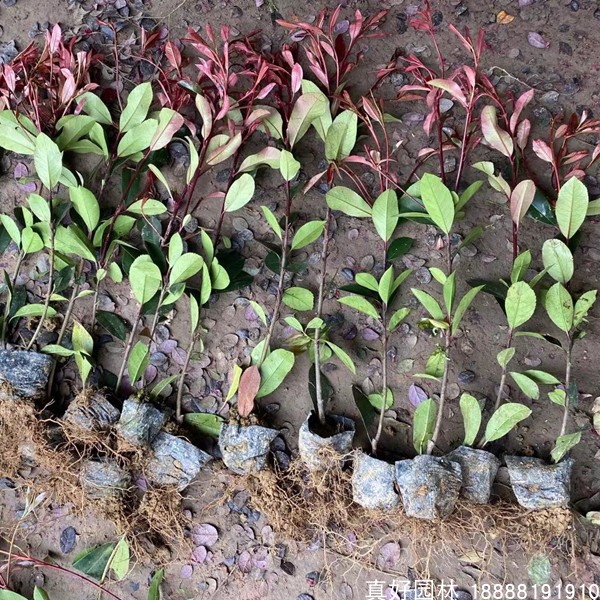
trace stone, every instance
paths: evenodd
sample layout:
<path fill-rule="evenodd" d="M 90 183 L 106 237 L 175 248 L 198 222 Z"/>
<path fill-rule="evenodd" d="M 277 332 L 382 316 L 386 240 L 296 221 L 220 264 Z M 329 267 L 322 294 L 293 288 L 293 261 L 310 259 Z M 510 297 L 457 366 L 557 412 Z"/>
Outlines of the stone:
<path fill-rule="evenodd" d="M 300 427 L 298 439 L 298 447 L 300 458 L 310 470 L 317 471 L 325 469 L 330 464 L 325 453 L 333 451 L 342 457 L 351 451 L 356 427 L 354 421 L 346 417 L 333 415 L 327 417 L 327 421 L 337 427 L 337 432 L 331 436 L 323 437 L 314 431 L 318 421 L 316 414 L 312 411 Z"/>
<path fill-rule="evenodd" d="M 80 474 L 80 479 L 82 487 L 86 492 L 87 496 L 92 499 L 103 499 L 117 496 L 127 490 L 131 483 L 131 475 L 117 464 L 116 461 L 108 460 L 101 461 L 91 460 L 87 460 L 82 463 Z"/>
<path fill-rule="evenodd" d="M 491 491 L 500 463 L 497 457 L 491 453 L 484 450 L 471 448 L 466 446 L 461 446 L 445 456 L 450 460 L 457 463 L 461 466 L 462 472 L 462 487 L 459 494 L 468 501 L 477 504 L 485 504 L 489 502 Z"/>
<path fill-rule="evenodd" d="M 142 402 L 132 396 L 124 402 L 120 419 L 116 427 L 117 431 L 122 438 L 129 443 L 135 446 L 147 446 L 151 444 L 156 437 L 167 420 L 167 415 L 148 402 Z"/>
<path fill-rule="evenodd" d="M 271 443 L 279 434 L 277 430 L 256 425 L 242 426 L 236 423 L 231 423 L 222 426 L 219 438 L 219 446 L 225 465 L 233 472 L 239 474 L 248 474 L 262 470 L 266 467 L 268 455 Z"/>
<path fill-rule="evenodd" d="M 541 509 L 568 506 L 570 502 L 571 474 L 574 463 L 573 459 L 567 459 L 555 464 L 547 464 L 544 460 L 532 457 L 506 456 L 505 461 L 507 465 L 511 484 L 516 497 L 519 504 L 525 508 L 537 510 Z"/>
<path fill-rule="evenodd" d="M 403 460 L 395 462 L 396 479 L 403 501 L 405 511 L 408 516 L 429 520 L 442 519 L 451 514 L 458 499 L 462 482 L 462 474 L 460 465 L 444 457 L 435 457 L 428 455 L 420 455 L 411 460 Z"/>
<path fill-rule="evenodd" d="M 201 470 L 212 458 L 211 456 L 184 439 L 161 431 L 153 441 L 151 447 L 153 455 L 146 467 L 145 474 L 149 482 L 163 486 L 170 486 L 175 485 L 180 492 L 194 480 Z"/>
<path fill-rule="evenodd" d="M 360 451 L 354 457 L 352 480 L 353 498 L 354 502 L 367 509 L 379 509 L 388 510 L 396 507 L 400 500 L 394 489 L 395 473 L 394 465 L 370 456 Z"/>
<path fill-rule="evenodd" d="M 70 403 L 63 417 L 63 421 L 89 431 L 98 431 L 107 430 L 118 421 L 121 412 L 109 402 L 104 395 L 99 392 L 95 392 L 89 397 L 81 394 Z"/>
<path fill-rule="evenodd" d="M 53 358 L 47 354 L 26 351 L 3 349 L 0 352 L 0 383 L 7 387 L 0 396 L 0 400 L 10 398 L 8 391 L 24 399 L 35 401 L 45 397 L 50 372 L 53 362 Z"/>

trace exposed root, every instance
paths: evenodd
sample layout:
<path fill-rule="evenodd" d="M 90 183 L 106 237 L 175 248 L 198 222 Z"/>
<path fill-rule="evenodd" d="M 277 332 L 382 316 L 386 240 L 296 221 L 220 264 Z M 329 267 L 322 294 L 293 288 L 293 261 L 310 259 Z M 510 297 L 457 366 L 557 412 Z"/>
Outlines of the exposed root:
<path fill-rule="evenodd" d="M 431 522 L 407 517 L 401 506 L 393 511 L 374 511 L 365 509 L 352 502 L 351 472 L 343 469 L 338 458 L 330 460 L 328 469 L 321 472 L 309 472 L 299 460 L 294 461 L 286 472 L 263 472 L 245 482 L 255 507 L 263 511 L 276 529 L 295 540 L 309 542 L 319 537 L 328 552 L 366 567 L 377 568 L 377 550 L 385 539 L 406 539 L 411 551 L 415 571 L 427 578 L 431 576 L 429 565 L 433 555 L 453 554 L 466 563 L 476 564 L 483 577 L 489 571 L 492 562 L 521 552 L 526 558 L 540 552 L 561 554 L 570 560 L 578 548 L 573 514 L 567 509 L 561 508 L 537 511 L 529 511 L 515 504 L 504 502 L 496 502 L 490 505 L 475 505 L 460 501 L 454 513 L 447 520 Z"/>

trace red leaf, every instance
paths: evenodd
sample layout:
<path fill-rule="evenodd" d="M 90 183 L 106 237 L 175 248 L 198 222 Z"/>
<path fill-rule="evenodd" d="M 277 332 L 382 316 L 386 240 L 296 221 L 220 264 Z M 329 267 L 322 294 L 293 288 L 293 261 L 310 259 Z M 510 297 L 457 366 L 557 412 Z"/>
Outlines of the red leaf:
<path fill-rule="evenodd" d="M 525 148 L 527 144 L 531 128 L 531 124 L 529 119 L 525 119 L 519 123 L 516 134 L 517 144 L 522 151 Z"/>
<path fill-rule="evenodd" d="M 504 155 L 509 158 L 512 156 L 514 148 L 513 141 L 509 133 L 500 128 L 497 121 L 497 115 L 495 106 L 489 105 L 484 107 L 481 113 L 481 129 L 486 142 L 490 146 Z"/>
<path fill-rule="evenodd" d="M 546 142 L 540 139 L 536 139 L 538 140 L 534 140 L 532 146 L 535 153 L 540 159 L 551 164 L 555 163 L 554 162 L 553 152 Z"/>
<path fill-rule="evenodd" d="M 512 219 L 514 223 L 518 228 L 522 219 L 527 212 L 533 201 L 535 195 L 536 189 L 534 182 L 531 180 L 524 180 L 519 183 L 512 192 L 510 199 L 510 206 Z"/>
<path fill-rule="evenodd" d="M 517 100 L 514 108 L 513 113 L 510 119 L 510 130 L 514 133 L 517 124 L 522 111 L 532 99 L 534 95 L 534 91 L 535 90 L 531 89 L 521 95 Z"/>
<path fill-rule="evenodd" d="M 291 78 L 292 92 L 295 93 L 300 90 L 303 77 L 303 71 L 301 65 L 297 62 L 292 69 Z"/>
<path fill-rule="evenodd" d="M 466 97 L 460 87 L 457 83 L 449 79 L 433 79 L 429 81 L 430 85 L 443 90 L 447 92 L 457 101 L 464 107 L 468 106 L 467 105 Z"/>
<path fill-rule="evenodd" d="M 254 365 L 245 370 L 241 376 L 238 391 L 238 411 L 241 417 L 247 417 L 252 411 L 254 407 L 254 401 L 257 393 L 260 387 L 261 379 L 258 367 Z"/>

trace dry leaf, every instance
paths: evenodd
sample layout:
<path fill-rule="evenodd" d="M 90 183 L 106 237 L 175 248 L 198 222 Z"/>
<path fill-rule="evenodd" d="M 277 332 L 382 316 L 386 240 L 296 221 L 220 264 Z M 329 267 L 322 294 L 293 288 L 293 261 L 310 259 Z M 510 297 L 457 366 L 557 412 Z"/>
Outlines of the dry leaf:
<path fill-rule="evenodd" d="M 252 411 L 254 407 L 254 401 L 257 393 L 260 387 L 261 379 L 258 367 L 254 365 L 245 370 L 241 376 L 238 391 L 238 411 L 241 417 L 247 417 Z"/>
<path fill-rule="evenodd" d="M 515 17 L 514 16 L 509 14 L 506 11 L 502 10 L 497 14 L 496 18 L 496 22 L 503 25 L 507 25 L 513 21 Z"/>

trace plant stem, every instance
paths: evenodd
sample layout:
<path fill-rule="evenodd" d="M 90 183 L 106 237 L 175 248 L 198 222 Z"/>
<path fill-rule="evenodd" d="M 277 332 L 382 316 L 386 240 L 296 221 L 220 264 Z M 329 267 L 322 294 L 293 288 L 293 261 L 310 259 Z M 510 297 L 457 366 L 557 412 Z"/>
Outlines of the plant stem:
<path fill-rule="evenodd" d="M 495 405 L 494 410 L 495 411 L 500 407 L 502 400 L 503 392 L 507 376 L 507 368 L 508 364 L 505 364 L 502 369 L 501 377 L 497 396 Z M 509 332 L 507 343 L 504 350 L 511 348 L 512 344 L 513 330 L 512 332 L 512 328 Z"/>
<path fill-rule="evenodd" d="M 436 422 L 433 434 L 427 446 L 427 454 L 431 455 L 435 447 L 436 447 L 441 427 L 445 404 L 449 372 L 449 353 L 451 342 L 451 337 L 450 328 L 445 330 L 445 355 L 446 355 L 442 380 L 440 391 L 440 395 L 438 411 Z"/>
<path fill-rule="evenodd" d="M 270 343 L 279 314 L 282 301 L 285 271 L 288 255 L 289 229 L 289 220 L 292 200 L 291 196 L 290 183 L 286 181 L 286 198 L 285 225 L 282 243 L 282 250 L 280 262 L 280 271 L 275 303 L 272 317 L 267 334 L 264 341 L 264 345 L 258 365 L 260 367 L 266 358 Z"/>
<path fill-rule="evenodd" d="M 6 348 L 6 336 L 9 317 L 12 300 L 16 283 L 22 264 L 25 255 L 21 251 L 18 256 L 12 281 L 10 283 L 12 291 L 13 290 L 10 294 L 10 300 L 7 300 L 4 311 L 1 336 L 3 348 Z"/>
<path fill-rule="evenodd" d="M 316 317 L 320 319 L 322 318 L 326 272 L 328 255 L 328 249 L 330 234 L 331 210 L 327 208 L 324 231 L 324 235 L 321 254 L 321 270 L 316 313 Z M 325 407 L 322 391 L 320 371 L 320 339 L 321 329 L 320 327 L 315 330 L 314 339 L 315 384 L 315 391 L 318 410 L 319 421 L 324 425 L 326 420 Z"/>
<path fill-rule="evenodd" d="M 183 419 L 182 412 L 182 403 L 183 387 L 188 368 L 191 361 L 193 350 L 200 334 L 200 326 L 193 335 L 186 355 L 186 359 L 179 378 L 176 402 L 176 419 L 178 423 L 181 423 Z"/>
<path fill-rule="evenodd" d="M 47 314 L 54 284 L 54 265 L 55 261 L 54 244 L 54 237 L 55 233 L 53 224 L 50 224 L 50 231 L 49 266 L 49 274 L 48 287 L 43 311 L 36 329 L 29 343 L 26 348 L 28 352 L 32 347 L 40 333 L 43 327 Z"/>
<path fill-rule="evenodd" d="M 130 335 L 129 336 L 123 357 L 118 376 L 117 382 L 115 388 L 115 392 L 118 392 L 119 390 L 128 360 L 128 358 L 132 348 L 138 322 L 141 317 L 142 309 L 142 305 L 140 305 L 135 317 Z"/>
<path fill-rule="evenodd" d="M 382 404 L 379 416 L 378 426 L 376 434 L 371 443 L 373 456 L 377 456 L 378 444 L 382 435 L 384 418 L 386 409 L 387 399 L 387 348 L 388 344 L 387 327 L 387 305 L 383 303 L 382 312 L 383 334 L 382 343 L 383 347 L 382 368 Z"/>
<path fill-rule="evenodd" d="M 566 434 L 569 414 L 569 400 L 571 380 L 572 358 L 572 341 L 569 336 L 568 343 L 568 347 L 566 351 L 566 363 L 565 386 L 566 389 L 564 411 L 560 434 L 561 437 Z"/>

